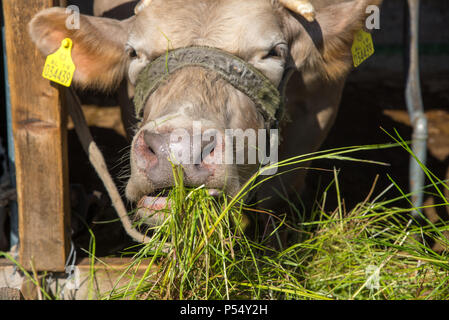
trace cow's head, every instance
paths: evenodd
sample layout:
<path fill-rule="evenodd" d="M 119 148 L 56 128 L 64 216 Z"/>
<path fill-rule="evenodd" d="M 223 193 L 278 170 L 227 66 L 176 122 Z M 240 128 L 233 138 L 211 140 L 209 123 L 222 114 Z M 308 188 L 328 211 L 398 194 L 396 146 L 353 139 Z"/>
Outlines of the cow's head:
<path fill-rule="evenodd" d="M 319 78 L 330 82 L 343 80 L 352 65 L 350 49 L 356 32 L 362 28 L 367 15 L 366 9 L 369 4 L 380 4 L 381 0 L 311 0 L 315 11 L 314 15 L 309 15 L 288 4 L 296 1 L 254 0 L 143 0 L 136 15 L 127 20 L 121 21 L 81 15 L 79 30 L 71 30 L 66 27 L 67 14 L 65 9 L 55 8 L 42 11 L 30 22 L 30 33 L 33 40 L 44 54 L 50 54 L 56 50 L 64 38 L 69 37 L 73 40 L 73 59 L 77 69 L 73 80 L 78 86 L 105 89 L 113 88 L 126 77 L 134 86 L 142 71 L 150 62 L 174 49 L 186 47 L 201 46 L 216 48 L 240 58 L 260 71 L 277 88 L 285 77 L 289 68 L 301 72 L 309 83 Z M 170 75 L 146 100 L 143 110 L 143 119 L 132 142 L 131 159 L 131 175 L 126 190 L 127 197 L 132 201 L 137 201 L 173 184 L 172 168 L 173 154 L 188 150 L 192 163 L 183 163 L 185 184 L 223 190 L 230 195 L 234 194 L 257 169 L 258 165 L 217 163 L 217 159 L 208 162 L 226 148 L 224 139 L 204 141 L 197 148 L 193 147 L 194 135 L 193 123 L 200 127 L 200 134 L 212 130 L 223 137 L 226 129 L 265 129 L 266 120 L 254 100 L 210 69 L 190 65 Z M 173 140 L 173 131 L 184 128 L 193 138 Z"/>

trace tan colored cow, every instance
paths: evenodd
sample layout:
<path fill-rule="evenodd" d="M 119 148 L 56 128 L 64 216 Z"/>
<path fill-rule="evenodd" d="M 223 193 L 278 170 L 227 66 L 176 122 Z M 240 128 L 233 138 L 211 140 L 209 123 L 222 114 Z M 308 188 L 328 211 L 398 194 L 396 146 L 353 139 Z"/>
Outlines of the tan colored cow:
<path fill-rule="evenodd" d="M 204 46 L 218 49 L 241 59 L 258 70 L 276 87 L 284 80 L 290 79 L 285 91 L 287 112 L 290 120 L 281 123 L 282 140 L 279 151 L 279 159 L 317 151 L 335 120 L 346 78 L 352 67 L 351 47 L 356 32 L 364 27 L 367 5 L 381 5 L 381 0 L 153 0 L 143 0 L 136 7 L 136 14 L 123 21 L 107 18 L 82 15 L 79 31 L 66 29 L 67 12 L 60 7 L 41 11 L 30 23 L 30 34 L 39 49 L 46 55 L 55 51 L 65 37 L 70 37 L 74 43 L 72 55 L 77 68 L 73 82 L 80 87 L 113 90 L 126 78 L 131 85 L 130 95 L 144 68 L 153 60 L 179 48 Z M 192 134 L 192 123 L 200 123 L 203 131 L 211 128 L 223 134 L 226 129 L 265 129 L 266 119 L 249 96 L 212 71 L 198 66 L 188 66 L 172 74 L 146 99 L 143 112 L 143 121 L 139 123 L 133 138 L 130 160 L 130 178 L 126 188 L 126 196 L 133 202 L 148 199 L 157 191 L 173 184 L 169 151 L 192 148 L 190 143 L 180 144 L 169 139 L 175 129 L 184 128 Z M 218 142 L 204 154 L 205 148 L 201 147 L 201 160 L 197 163 L 183 165 L 186 184 L 193 186 L 203 185 L 212 190 L 223 190 L 230 195 L 234 195 L 257 169 L 257 165 L 212 163 L 207 161 L 226 145 Z M 283 183 L 288 192 L 299 192 L 303 187 L 305 174 L 301 171 L 283 176 Z M 95 1 L 95 13 L 100 16 L 125 1 Z M 275 179 L 260 190 L 261 197 L 273 196 L 272 188 L 280 188 L 279 179 Z M 123 106 L 128 116 L 134 113 L 131 103 L 124 101 Z M 264 205 L 275 206 L 276 198 L 272 197 Z"/>

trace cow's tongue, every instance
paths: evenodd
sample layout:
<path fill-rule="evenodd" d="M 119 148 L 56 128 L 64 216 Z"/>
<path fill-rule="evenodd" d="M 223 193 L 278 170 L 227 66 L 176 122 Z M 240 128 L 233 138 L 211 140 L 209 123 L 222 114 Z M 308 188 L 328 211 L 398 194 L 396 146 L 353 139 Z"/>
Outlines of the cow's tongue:
<path fill-rule="evenodd" d="M 167 208 L 167 204 L 168 198 L 166 197 L 160 196 L 154 197 L 156 196 L 145 196 L 139 201 L 138 205 L 138 209 L 159 210 L 162 210 L 166 208 Z"/>
<path fill-rule="evenodd" d="M 170 208 L 170 204 L 169 202 L 167 207 L 168 198 L 166 196 L 162 196 L 162 195 L 157 196 L 147 195 L 149 196 L 144 196 L 138 203 L 137 208 L 140 209 L 142 208 L 152 210 L 162 210 L 168 208 Z M 208 189 L 208 191 L 209 195 L 215 198 L 219 198 L 222 194 L 222 192 L 218 190 L 214 189 Z"/>
<path fill-rule="evenodd" d="M 164 209 L 170 209 L 170 204 L 167 197 L 159 196 L 156 197 L 152 196 L 144 196 L 139 202 L 137 208 L 137 216 L 146 224 L 150 226 L 155 227 L 161 225 L 165 219 L 165 213 Z"/>
<path fill-rule="evenodd" d="M 146 224 L 154 226 L 160 225 L 163 221 L 166 213 L 165 209 L 170 209 L 171 204 L 167 196 L 153 196 L 149 195 L 144 197 L 138 202 L 137 209 L 137 215 L 142 219 L 144 219 Z M 217 198 L 221 196 L 222 192 L 213 188 L 208 190 L 210 196 Z"/>

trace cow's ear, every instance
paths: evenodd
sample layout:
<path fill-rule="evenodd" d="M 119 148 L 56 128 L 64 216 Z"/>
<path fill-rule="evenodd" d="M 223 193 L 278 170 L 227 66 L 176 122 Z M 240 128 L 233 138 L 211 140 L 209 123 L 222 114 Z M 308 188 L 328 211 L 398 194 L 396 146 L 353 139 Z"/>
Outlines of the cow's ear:
<path fill-rule="evenodd" d="M 114 87 L 123 79 L 127 62 L 127 56 L 124 49 L 127 38 L 127 32 L 130 21 L 120 21 L 111 19 L 80 15 L 78 26 L 68 19 L 74 18 L 62 8 L 52 8 L 41 11 L 33 18 L 29 25 L 29 31 L 31 38 L 38 48 L 44 55 L 48 55 L 56 51 L 61 45 L 62 40 L 67 37 L 72 39 L 73 43 L 72 56 L 76 69 L 73 82 L 83 88 L 88 87 L 106 90 Z"/>
<path fill-rule="evenodd" d="M 380 6 L 383 0 L 353 0 L 351 1 L 341 1 L 339 3 L 321 7 L 316 7 L 316 17 L 315 21 L 309 22 L 301 16 L 290 14 L 288 22 L 289 31 L 292 39 L 291 52 L 292 56 L 298 69 L 311 77 L 326 78 L 330 80 L 334 80 L 339 79 L 347 75 L 352 66 L 352 59 L 351 48 L 354 41 L 355 34 L 365 26 L 365 22 L 367 18 L 372 12 L 367 10 L 368 6 L 373 5 Z"/>

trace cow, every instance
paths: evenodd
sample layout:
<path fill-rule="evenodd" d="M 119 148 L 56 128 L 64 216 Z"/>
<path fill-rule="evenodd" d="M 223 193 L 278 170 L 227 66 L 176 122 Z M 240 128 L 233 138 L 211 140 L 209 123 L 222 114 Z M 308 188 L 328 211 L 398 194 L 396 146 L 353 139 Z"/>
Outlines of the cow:
<path fill-rule="evenodd" d="M 174 186 L 171 151 L 180 151 L 200 160 L 182 164 L 185 184 L 192 187 L 203 186 L 213 192 L 219 190 L 230 196 L 234 196 L 259 168 L 258 164 L 220 162 L 211 160 L 223 160 L 228 141 L 222 139 L 193 149 L 194 131 L 193 124 L 200 125 L 200 135 L 211 129 L 218 135 L 224 136 L 226 130 L 260 130 L 278 128 L 281 134 L 278 153 L 280 160 L 317 151 L 334 123 L 339 106 L 346 78 L 352 68 L 351 48 L 356 33 L 364 27 L 369 5 L 381 6 L 381 0 L 172 0 L 113 1 L 97 0 L 94 5 L 95 16 L 80 15 L 80 28 L 66 28 L 68 14 L 64 8 L 49 8 L 38 13 L 28 25 L 32 41 L 45 56 L 57 51 L 65 37 L 73 40 L 72 56 L 76 67 L 73 81 L 77 87 L 111 91 L 120 87 L 123 118 L 131 138 L 130 177 L 126 186 L 126 196 L 129 201 L 147 205 L 150 210 L 155 196 L 160 190 Z M 266 199 L 263 205 L 267 208 L 277 208 L 280 200 L 273 191 L 277 189 L 287 193 L 300 193 L 304 187 L 306 170 L 282 175 L 261 186 L 258 190 L 258 197 Z M 237 68 L 239 77 L 251 84 L 258 83 L 267 88 L 270 101 L 264 105 L 266 97 L 260 98 L 253 88 L 247 88 L 223 65 Z M 173 72 L 154 71 L 156 65 L 168 67 L 172 60 L 184 65 Z M 172 139 L 174 132 L 181 128 L 190 135 L 189 142 Z M 135 12 L 129 16 L 118 14 L 117 19 L 107 17 L 121 12 L 115 9 L 129 7 L 135 7 Z M 158 195 L 158 205 L 164 204 L 164 195 Z M 273 111 L 283 105 L 283 114 Z M 133 96 L 139 107 L 133 105 Z M 278 94 L 284 102 L 276 100 Z"/>

